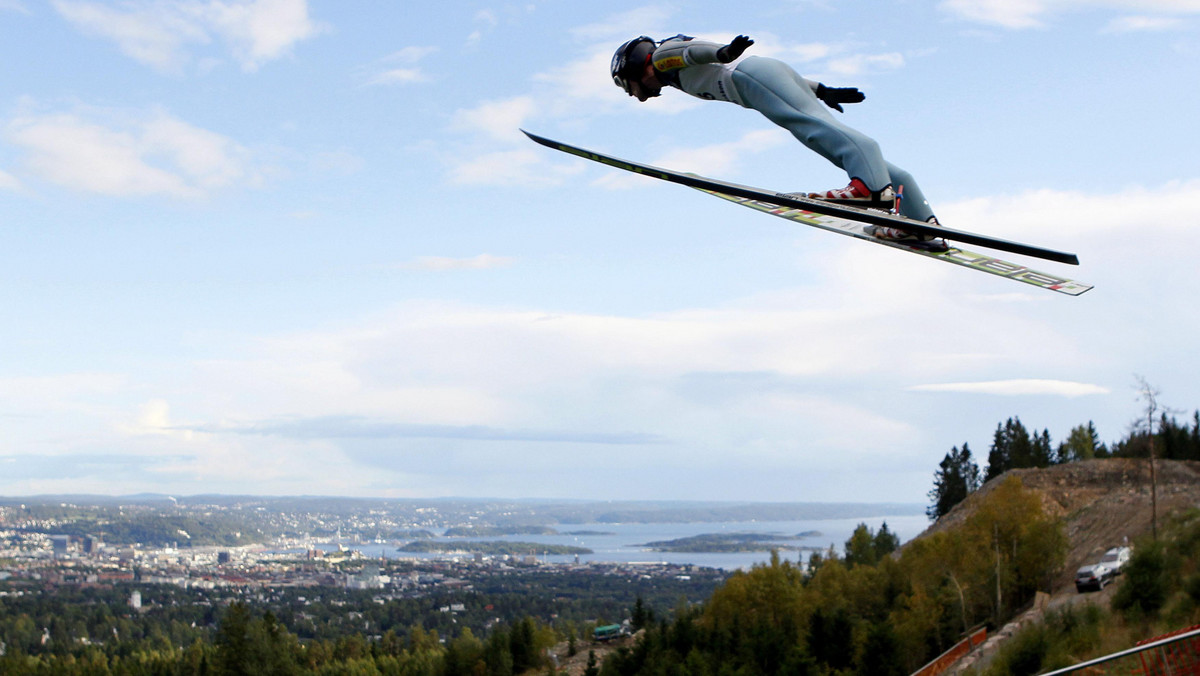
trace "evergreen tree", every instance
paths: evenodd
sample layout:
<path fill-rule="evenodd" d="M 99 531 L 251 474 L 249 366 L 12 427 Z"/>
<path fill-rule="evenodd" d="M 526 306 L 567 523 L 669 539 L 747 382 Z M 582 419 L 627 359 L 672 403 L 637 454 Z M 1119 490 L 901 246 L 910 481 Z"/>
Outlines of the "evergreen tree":
<path fill-rule="evenodd" d="M 889 530 L 886 521 L 882 523 L 881 528 L 875 536 L 873 544 L 874 548 L 876 561 L 881 561 L 899 548 L 900 541 L 898 536 Z"/>
<path fill-rule="evenodd" d="M 535 630 L 532 618 L 526 616 L 514 626 L 509 637 L 509 644 L 512 661 L 512 672 L 521 673 L 537 665 L 538 659 L 535 637 Z"/>
<path fill-rule="evenodd" d="M 487 676 L 510 676 L 514 675 L 513 658 L 509 644 L 509 636 L 502 630 L 497 630 L 492 632 L 487 641 L 484 656 Z"/>
<path fill-rule="evenodd" d="M 299 673 L 295 652 L 296 640 L 278 621 L 271 612 L 267 612 L 261 620 L 252 620 L 251 612 L 246 604 L 239 602 L 231 605 L 218 629 L 216 660 L 219 673 L 234 676 L 253 675 L 284 676 Z"/>
<path fill-rule="evenodd" d="M 1003 425 L 998 425 L 993 438 L 993 442 L 988 454 L 986 474 L 984 478 L 985 482 L 997 477 L 1013 467 L 1010 444 L 1005 434 Z"/>
<path fill-rule="evenodd" d="M 216 660 L 218 673 L 234 676 L 252 676 L 255 672 L 251 662 L 250 633 L 251 613 L 246 603 L 236 602 L 231 605 L 219 624 L 216 639 Z"/>
<path fill-rule="evenodd" d="M 865 523 L 860 523 L 845 544 L 845 562 L 847 566 L 862 565 L 874 565 L 876 558 L 873 534 Z"/>
<path fill-rule="evenodd" d="M 1058 445 L 1056 461 L 1060 463 L 1083 461 L 1108 456 L 1108 449 L 1100 440 L 1093 422 L 1089 421 L 1086 425 L 1079 425 L 1072 429 L 1066 440 Z"/>
<path fill-rule="evenodd" d="M 843 669 L 849 667 L 854 657 L 852 640 L 853 634 L 853 623 L 847 612 L 841 608 L 829 610 L 819 606 L 813 612 L 809 623 L 808 651 L 818 662 L 822 662 L 835 669 Z"/>
<path fill-rule="evenodd" d="M 1158 456 L 1166 459 L 1181 460 L 1200 460 L 1200 431 L 1200 411 L 1193 417 L 1193 424 L 1191 428 L 1180 424 L 1172 417 L 1168 418 L 1166 414 L 1162 415 L 1155 447 L 1159 449 Z"/>
<path fill-rule="evenodd" d="M 639 594 L 636 598 L 634 606 L 631 613 L 631 624 L 635 631 L 643 628 L 651 618 L 646 608 L 642 598 Z"/>
<path fill-rule="evenodd" d="M 901 665 L 900 652 L 894 629 L 888 622 L 871 623 L 861 654 L 858 669 L 858 673 L 876 676 L 905 676 L 906 672 Z"/>
<path fill-rule="evenodd" d="M 1029 467 L 1045 468 L 1050 466 L 1054 461 L 1054 455 L 1052 447 L 1050 435 L 1047 429 L 1044 429 L 1040 435 L 1034 435 L 1032 439 L 1031 455 Z"/>
<path fill-rule="evenodd" d="M 937 520 L 979 487 L 979 469 L 972 459 L 968 444 L 964 443 L 961 452 L 956 446 L 944 457 L 934 477 L 934 487 L 928 495 L 934 503 L 925 511 L 932 520 Z"/>
<path fill-rule="evenodd" d="M 447 644 L 444 660 L 445 667 L 444 672 L 445 676 L 472 676 L 485 667 L 483 662 L 484 646 L 482 642 L 474 636 L 469 628 L 464 628 L 462 633 Z"/>
<path fill-rule="evenodd" d="M 988 465 L 985 481 L 992 479 L 1011 469 L 1049 466 L 1051 459 L 1050 437 L 1047 430 L 1039 436 L 1032 436 L 1017 417 L 1008 419 L 1004 424 L 998 425 L 988 457 Z"/>

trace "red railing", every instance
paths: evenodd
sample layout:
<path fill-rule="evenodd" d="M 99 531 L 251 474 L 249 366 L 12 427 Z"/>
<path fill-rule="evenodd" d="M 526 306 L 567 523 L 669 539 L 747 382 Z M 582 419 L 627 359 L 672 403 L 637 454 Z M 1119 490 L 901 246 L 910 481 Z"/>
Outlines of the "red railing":
<path fill-rule="evenodd" d="M 1200 624 L 1186 629 L 1181 629 L 1167 634 L 1137 642 L 1137 646 L 1147 645 L 1187 634 L 1194 635 L 1160 646 L 1157 650 L 1139 652 L 1144 676 L 1200 676 Z"/>
<path fill-rule="evenodd" d="M 1069 674 L 1119 674 L 1133 676 L 1200 676 L 1200 625 L 1198 625 L 1140 641 L 1133 648 L 1070 667 L 1047 673 L 1042 676 L 1065 676 Z"/>
<path fill-rule="evenodd" d="M 911 676 L 938 676 L 943 673 L 959 660 L 976 647 L 983 644 L 987 637 L 986 628 L 980 628 L 917 671 Z"/>

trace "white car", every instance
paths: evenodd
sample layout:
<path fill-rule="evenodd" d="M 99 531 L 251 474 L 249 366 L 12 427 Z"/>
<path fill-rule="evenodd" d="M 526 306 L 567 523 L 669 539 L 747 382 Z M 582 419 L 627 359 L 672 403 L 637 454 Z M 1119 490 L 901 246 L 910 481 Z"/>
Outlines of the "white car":
<path fill-rule="evenodd" d="M 1130 559 L 1131 551 L 1129 547 L 1118 547 L 1108 550 L 1099 562 L 1111 569 L 1113 575 L 1118 575 L 1122 573 L 1123 569 Z"/>
<path fill-rule="evenodd" d="M 1115 575 L 1114 571 L 1102 563 L 1097 563 L 1079 568 L 1076 574 L 1075 581 L 1077 592 L 1081 593 L 1089 589 L 1100 590 L 1112 580 Z"/>

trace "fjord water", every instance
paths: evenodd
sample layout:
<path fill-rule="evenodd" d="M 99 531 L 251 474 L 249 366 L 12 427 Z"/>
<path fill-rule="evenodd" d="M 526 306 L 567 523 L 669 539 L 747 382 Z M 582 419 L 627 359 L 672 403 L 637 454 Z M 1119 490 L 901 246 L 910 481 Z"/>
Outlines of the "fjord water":
<path fill-rule="evenodd" d="M 474 541 L 506 541 L 591 548 L 592 553 L 578 555 L 579 562 L 650 563 L 660 562 L 726 569 L 746 569 L 769 560 L 770 548 L 765 546 L 761 551 L 733 552 L 666 552 L 654 551 L 644 546 L 648 542 L 672 540 L 707 534 L 757 533 L 779 545 L 781 559 L 806 562 L 813 550 L 827 550 L 832 545 L 840 554 L 845 543 L 859 524 L 864 523 L 876 533 L 884 522 L 903 543 L 917 535 L 930 523 L 925 515 L 891 515 L 878 517 L 782 521 L 663 523 L 600 523 L 555 525 L 558 534 L 460 538 L 435 537 L 435 541 L 457 542 Z M 406 542 L 345 544 L 371 558 L 470 559 L 472 554 L 398 552 L 396 548 Z M 539 560 L 554 563 L 570 563 L 576 560 L 575 555 L 547 555 L 535 549 L 527 552 Z"/>

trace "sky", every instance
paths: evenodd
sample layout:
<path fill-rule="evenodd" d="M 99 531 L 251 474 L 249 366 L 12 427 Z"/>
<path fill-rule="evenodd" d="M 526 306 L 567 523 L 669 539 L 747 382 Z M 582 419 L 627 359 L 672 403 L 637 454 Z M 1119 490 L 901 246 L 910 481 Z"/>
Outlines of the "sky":
<path fill-rule="evenodd" d="M 348 3 L 298 0 L 0 0 L 0 495 L 152 493 L 927 503 L 937 463 L 964 442 L 983 466 L 995 427 L 1012 416 L 1058 442 L 1090 420 L 1108 443 L 1123 438 L 1143 411 L 1139 377 L 1159 391 L 1158 404 L 1186 419 L 1200 406 L 1196 300 L 1200 222 L 1200 93 L 1200 0 L 1002 0 L 569 2 Z M 916 175 L 943 225 L 1078 253 L 1079 268 L 1007 255 L 1015 262 L 1096 285 L 1083 297 L 1066 296 L 775 219 L 681 187 L 627 174 L 532 144 L 519 129 L 638 161 L 784 192 L 842 187 L 847 176 L 752 110 L 670 91 L 642 105 L 613 85 L 607 70 L 614 48 L 639 34 L 662 38 L 681 33 L 717 41 L 750 34 L 753 54 L 783 59 L 808 78 L 865 92 L 840 118 L 878 140 L 887 158 Z"/>

